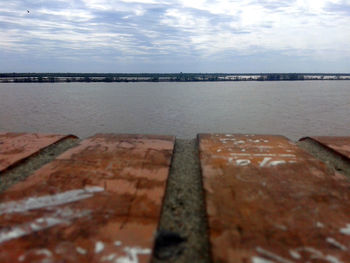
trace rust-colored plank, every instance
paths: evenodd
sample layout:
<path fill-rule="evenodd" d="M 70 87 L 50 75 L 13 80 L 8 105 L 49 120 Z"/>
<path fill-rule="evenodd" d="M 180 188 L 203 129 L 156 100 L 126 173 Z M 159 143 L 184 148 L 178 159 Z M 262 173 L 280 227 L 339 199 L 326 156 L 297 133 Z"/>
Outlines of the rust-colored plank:
<path fill-rule="evenodd" d="M 282 136 L 254 135 L 236 135 L 204 134 L 199 136 L 201 168 L 202 172 L 209 226 L 210 241 L 214 262 L 241 262 L 264 263 L 277 262 L 281 263 L 304 262 L 320 262 L 341 263 L 350 262 L 350 183 L 343 175 L 331 173 L 325 166 Z"/>
<path fill-rule="evenodd" d="M 131 262 L 149 262 L 159 218 L 174 144 L 174 137 L 166 136 L 118 135 L 103 135 L 99 134 L 85 140 L 36 172 L 26 180 L 15 185 L 0 196 L 0 262 L 114 262 L 118 263 Z"/>
<path fill-rule="evenodd" d="M 75 136 L 71 135 L 42 134 L 34 133 L 0 133 L 0 172 L 4 171 L 10 167 L 24 160 L 37 153 L 43 149 L 53 144 L 70 137 L 75 138 Z"/>
<path fill-rule="evenodd" d="M 336 136 L 316 136 L 312 137 L 305 137 L 300 139 L 300 141 L 304 140 L 308 138 L 314 141 L 315 141 L 323 146 L 337 154 L 342 156 L 348 159 L 350 159 L 350 136 L 346 137 Z"/>

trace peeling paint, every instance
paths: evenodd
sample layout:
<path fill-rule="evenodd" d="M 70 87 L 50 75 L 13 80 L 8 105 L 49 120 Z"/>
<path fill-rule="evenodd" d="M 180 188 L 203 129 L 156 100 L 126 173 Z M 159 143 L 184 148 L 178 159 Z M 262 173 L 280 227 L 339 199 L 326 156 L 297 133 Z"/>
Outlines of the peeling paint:
<path fill-rule="evenodd" d="M 271 161 L 269 164 L 269 166 L 277 166 L 283 164 L 287 163 L 286 162 L 285 160 L 277 160 L 275 161 Z"/>
<path fill-rule="evenodd" d="M 8 230 L 4 230 L 0 231 L 0 243 L 6 242 L 32 233 L 33 232 L 35 232 L 46 229 L 59 224 L 65 223 L 67 221 L 57 218 L 52 218 L 48 217 L 46 218 L 41 218 L 37 219 L 33 222 L 20 225 L 13 227 L 12 227 Z M 34 229 L 31 226 L 33 223 L 38 226 L 41 226 Z"/>
<path fill-rule="evenodd" d="M 317 222 L 316 225 L 318 228 L 323 228 L 324 226 L 324 224 L 320 222 Z"/>
<path fill-rule="evenodd" d="M 34 221 L 25 223 L 20 225 L 14 226 L 8 229 L 4 229 L 0 231 L 0 243 L 6 242 L 20 237 L 52 227 L 56 225 L 62 224 L 66 224 L 70 223 L 70 220 L 86 216 L 90 214 L 89 210 L 76 211 L 72 211 L 72 210 L 68 208 L 62 209 L 57 209 L 55 213 L 46 217 L 37 218 Z"/>
<path fill-rule="evenodd" d="M 102 259 L 100 260 L 105 261 L 111 261 L 118 255 L 116 254 L 110 254 L 110 255 L 102 257 Z"/>
<path fill-rule="evenodd" d="M 269 157 L 265 157 L 262 162 L 260 162 L 259 166 L 262 167 L 263 167 L 273 158 Z"/>
<path fill-rule="evenodd" d="M 86 250 L 80 247 L 77 247 L 76 250 L 79 254 L 85 255 L 87 252 Z"/>
<path fill-rule="evenodd" d="M 293 261 L 291 261 L 280 256 L 275 254 L 260 247 L 257 247 L 256 249 L 258 253 L 259 253 L 265 256 L 274 260 L 276 260 L 281 263 L 293 263 Z"/>
<path fill-rule="evenodd" d="M 95 253 L 99 253 L 103 251 L 104 247 L 104 246 L 103 242 L 99 241 L 97 243 L 96 241 L 95 248 Z"/>
<path fill-rule="evenodd" d="M 259 257 L 253 257 L 252 259 L 252 263 L 274 263 L 274 261 L 272 261 Z"/>
<path fill-rule="evenodd" d="M 120 241 L 115 241 L 114 244 L 116 246 L 121 246 L 122 244 L 122 242 Z"/>
<path fill-rule="evenodd" d="M 137 247 L 125 247 L 124 250 L 127 254 L 127 256 L 121 257 L 120 257 L 114 262 L 117 263 L 137 263 L 139 262 L 138 257 L 138 255 L 146 255 L 151 254 L 151 250 L 149 249 L 145 249 Z"/>
<path fill-rule="evenodd" d="M 28 211 L 47 207 L 56 206 L 73 202 L 92 197 L 94 192 L 100 192 L 104 191 L 104 188 L 95 186 L 93 187 L 88 187 L 81 189 L 77 189 L 64 192 L 53 195 L 49 195 L 37 197 L 31 197 L 23 200 L 15 201 L 8 202 L 0 204 L 0 215 L 4 214 L 17 213 L 22 213 Z"/>
<path fill-rule="evenodd" d="M 350 235 L 350 224 L 347 224 L 345 228 L 342 228 L 338 231 L 341 231 L 339 232 L 345 235 Z"/>
<path fill-rule="evenodd" d="M 333 238 L 329 237 L 326 238 L 326 242 L 327 242 L 335 247 L 336 247 L 344 251 L 348 250 L 347 249 L 347 247 L 346 247 Z"/>
<path fill-rule="evenodd" d="M 250 160 L 246 159 L 239 159 L 237 160 L 236 161 L 236 165 L 241 166 L 246 166 L 250 164 L 252 162 Z"/>
<path fill-rule="evenodd" d="M 289 252 L 291 256 L 295 259 L 301 259 L 301 255 L 297 252 L 293 250 L 290 250 Z"/>

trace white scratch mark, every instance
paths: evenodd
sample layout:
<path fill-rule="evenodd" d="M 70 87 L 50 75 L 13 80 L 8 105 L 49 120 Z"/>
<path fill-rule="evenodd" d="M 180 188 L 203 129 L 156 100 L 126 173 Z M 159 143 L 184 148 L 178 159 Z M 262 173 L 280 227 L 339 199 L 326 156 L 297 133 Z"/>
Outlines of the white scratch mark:
<path fill-rule="evenodd" d="M 293 261 L 291 261 L 280 256 L 266 250 L 260 247 L 258 247 L 256 248 L 257 252 L 258 252 L 263 255 L 279 262 L 284 263 L 293 263 Z"/>
<path fill-rule="evenodd" d="M 144 249 L 137 247 L 125 247 L 124 250 L 127 254 L 127 256 L 121 257 L 116 260 L 115 263 L 137 263 L 139 262 L 138 257 L 138 255 L 147 255 L 151 253 L 151 250 L 149 249 Z"/>
<path fill-rule="evenodd" d="M 341 228 L 340 230 L 340 234 L 341 233 L 345 235 L 350 235 L 350 224 L 347 224 L 345 228 Z"/>
<path fill-rule="evenodd" d="M 222 152 L 222 149 L 218 149 L 217 152 Z"/>
<path fill-rule="evenodd" d="M 346 247 L 333 238 L 331 237 L 327 237 L 326 239 L 326 243 L 327 242 L 336 247 L 344 251 L 348 250 L 347 249 Z"/>
<path fill-rule="evenodd" d="M 80 254 L 84 255 L 88 252 L 86 250 L 80 247 L 76 247 L 76 251 Z"/>
<path fill-rule="evenodd" d="M 301 255 L 297 252 L 293 250 L 290 250 L 289 252 L 291 256 L 295 259 L 300 259 L 301 257 Z"/>
<path fill-rule="evenodd" d="M 104 246 L 103 242 L 99 241 L 97 243 L 96 241 L 95 248 L 95 253 L 99 253 L 103 251 L 104 247 Z"/>
<path fill-rule="evenodd" d="M 18 201 L 13 201 L 1 204 L 0 205 L 0 215 L 4 214 L 17 213 L 21 213 L 30 210 L 38 209 L 47 207 L 60 205 L 73 202 L 84 199 L 92 197 L 94 192 L 99 192 L 104 191 L 104 188 L 95 186 L 97 187 L 88 187 L 84 189 L 76 189 L 53 195 L 49 195 L 37 197 L 30 197 L 30 198 Z"/>
<path fill-rule="evenodd" d="M 263 167 L 273 158 L 269 157 L 265 157 L 261 163 L 260 161 L 260 165 L 258 166 Z"/>
<path fill-rule="evenodd" d="M 259 257 L 253 257 L 252 259 L 252 263 L 274 263 L 274 261 L 272 261 Z"/>
<path fill-rule="evenodd" d="M 239 159 L 237 160 L 236 161 L 236 165 L 241 166 L 246 166 L 250 164 L 252 162 L 250 160 L 246 159 Z"/>
<path fill-rule="evenodd" d="M 265 157 L 269 156 L 272 157 L 276 156 L 276 154 L 272 154 L 263 153 L 259 154 L 253 154 L 253 156 L 260 157 Z"/>

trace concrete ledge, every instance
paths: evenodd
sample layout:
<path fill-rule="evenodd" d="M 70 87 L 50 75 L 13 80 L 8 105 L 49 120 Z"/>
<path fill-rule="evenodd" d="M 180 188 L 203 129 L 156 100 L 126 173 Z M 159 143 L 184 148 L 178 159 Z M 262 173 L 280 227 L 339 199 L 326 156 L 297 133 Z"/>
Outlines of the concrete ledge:
<path fill-rule="evenodd" d="M 304 137 L 297 142 L 298 146 L 299 146 L 312 155 L 328 165 L 332 169 L 336 171 L 346 175 L 350 177 L 350 155 L 343 151 L 339 151 L 341 144 L 345 148 L 350 148 L 350 138 L 349 136 L 345 142 L 344 137 Z M 332 141 L 337 142 L 339 147 L 333 147 Z"/>

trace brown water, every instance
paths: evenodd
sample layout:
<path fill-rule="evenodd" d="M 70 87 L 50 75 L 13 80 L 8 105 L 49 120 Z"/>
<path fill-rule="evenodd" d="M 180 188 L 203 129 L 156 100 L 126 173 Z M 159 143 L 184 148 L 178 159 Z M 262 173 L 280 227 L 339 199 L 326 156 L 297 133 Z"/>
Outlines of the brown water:
<path fill-rule="evenodd" d="M 144 83 L 65 83 L 43 84 L 36 83 L 24 84 L 0 84 L 0 131 L 59 133 L 73 133 L 83 138 L 98 133 L 137 133 L 170 134 L 182 138 L 194 138 L 197 133 L 257 133 L 282 134 L 294 140 L 307 135 L 350 135 L 350 81 L 300 81 L 296 82 L 230 82 Z"/>

